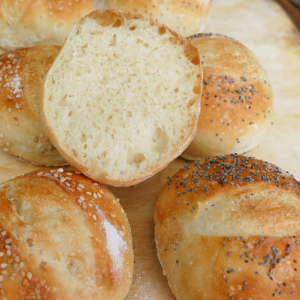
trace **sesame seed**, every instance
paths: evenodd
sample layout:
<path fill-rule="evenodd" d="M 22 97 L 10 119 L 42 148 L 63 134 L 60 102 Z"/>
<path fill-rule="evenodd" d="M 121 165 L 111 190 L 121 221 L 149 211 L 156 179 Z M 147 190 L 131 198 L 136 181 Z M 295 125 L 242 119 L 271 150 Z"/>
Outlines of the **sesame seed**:
<path fill-rule="evenodd" d="M 5 263 L 1 263 L 0 267 L 4 269 L 5 268 L 7 267 L 7 264 Z"/>
<path fill-rule="evenodd" d="M 31 280 L 32 278 L 32 273 L 30 272 L 28 272 L 27 275 L 28 280 Z"/>
<path fill-rule="evenodd" d="M 61 173 L 65 170 L 61 169 L 63 168 L 59 168 L 57 171 Z"/>

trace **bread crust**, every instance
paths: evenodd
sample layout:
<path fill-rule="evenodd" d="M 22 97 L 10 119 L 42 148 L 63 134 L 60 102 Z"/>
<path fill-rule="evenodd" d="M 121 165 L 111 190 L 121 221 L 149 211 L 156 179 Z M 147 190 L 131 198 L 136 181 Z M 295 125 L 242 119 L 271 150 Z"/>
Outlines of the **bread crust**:
<path fill-rule="evenodd" d="M 300 183 L 291 175 L 271 163 L 234 154 L 203 159 L 187 165 L 168 180 L 160 195 L 156 206 L 154 218 L 156 243 L 159 258 L 170 286 L 177 299 L 203 299 L 207 300 L 220 299 L 254 299 L 261 300 L 279 296 L 283 299 L 292 299 L 292 295 L 300 295 L 299 283 L 300 276 L 297 270 L 300 253 Z"/>
<path fill-rule="evenodd" d="M 254 148 L 264 140 L 272 121 L 273 109 L 273 94 L 265 72 L 255 56 L 252 52 L 239 42 L 225 36 L 219 35 L 204 34 L 194 36 L 189 38 L 194 46 L 196 46 L 202 55 L 203 67 L 203 89 L 201 109 L 201 116 L 198 122 L 198 131 L 194 139 L 187 149 L 181 156 L 187 159 L 194 160 L 205 157 L 233 153 L 243 154 Z"/>
<path fill-rule="evenodd" d="M 60 299 L 71 300 L 93 299 L 122 300 L 126 297 L 132 281 L 133 269 L 133 252 L 130 228 L 127 218 L 119 202 L 105 187 L 78 173 L 62 169 L 48 170 L 44 169 L 25 174 L 1 184 L 0 189 L 1 218 L 0 225 L 0 264 L 1 270 L 0 277 L 1 291 L 7 300 L 17 300 L 32 297 L 50 300 Z"/>
<path fill-rule="evenodd" d="M 106 0 L 105 7 L 107 9 L 119 9 L 128 11 L 131 13 L 138 13 L 157 20 L 185 37 L 194 34 L 201 32 L 204 30 L 207 21 L 212 7 L 213 1 L 211 0 L 200 0 L 184 1 L 162 0 L 136 0 L 132 1 L 114 0 Z"/>
<path fill-rule="evenodd" d="M 5 152 L 10 153 L 25 159 L 37 165 L 63 165 L 67 164 L 54 147 L 48 138 L 43 128 L 40 113 L 40 99 L 39 94 L 42 81 L 53 61 L 60 47 L 58 46 L 35 46 L 37 47 L 27 48 L 7 52 L 0 56 L 0 111 L 1 115 L 0 122 L 0 146 Z"/>
<path fill-rule="evenodd" d="M 195 109 L 194 114 L 190 116 L 192 126 L 186 134 L 180 146 L 176 145 L 172 154 L 168 159 L 159 161 L 156 165 L 142 174 L 137 174 L 129 178 L 122 178 L 121 175 L 117 177 L 108 176 L 99 176 L 94 174 L 92 170 L 85 166 L 82 162 L 77 159 L 71 151 L 62 145 L 63 140 L 60 140 L 49 120 L 48 120 L 45 91 L 47 88 L 47 82 L 51 73 L 51 68 L 44 80 L 42 91 L 43 107 L 42 111 L 44 127 L 51 141 L 63 157 L 74 167 L 90 178 L 105 184 L 118 187 L 131 186 L 145 180 L 166 167 L 170 162 L 181 154 L 188 146 L 193 139 L 197 131 L 197 122 L 200 112 L 200 107 L 202 87 L 202 71 L 200 58 L 198 50 L 188 41 L 164 25 L 159 24 L 156 20 L 150 19 L 151 25 L 156 26 L 166 31 L 170 32 L 174 36 L 175 40 L 183 46 L 185 50 L 185 54 L 191 62 L 199 67 L 198 74 L 198 78 L 194 88 L 196 94 L 193 100 L 197 105 L 197 109 Z M 136 14 L 130 14 L 129 12 L 117 10 L 108 10 L 102 11 L 98 10 L 91 13 L 81 20 L 80 20 L 79 24 L 83 24 L 87 18 L 95 19 L 100 25 L 105 26 L 113 25 L 116 21 L 124 19 L 130 20 L 133 19 L 143 19 L 143 16 Z M 63 50 L 63 46 L 53 64 L 54 67 L 60 58 L 60 54 Z"/>
<path fill-rule="evenodd" d="M 66 1 L 46 0 L 0 0 L 0 47 L 7 49 L 12 49 L 28 47 L 36 45 L 61 45 L 66 37 L 74 22 L 78 21 L 82 17 L 94 10 L 93 0 L 70 0 Z"/>

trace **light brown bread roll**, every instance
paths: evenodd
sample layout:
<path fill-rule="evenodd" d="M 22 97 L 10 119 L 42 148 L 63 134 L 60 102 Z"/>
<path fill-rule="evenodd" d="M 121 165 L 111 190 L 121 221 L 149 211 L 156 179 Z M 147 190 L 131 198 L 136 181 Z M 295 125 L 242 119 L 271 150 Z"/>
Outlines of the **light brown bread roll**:
<path fill-rule="evenodd" d="M 67 164 L 49 140 L 43 128 L 42 122 L 40 118 L 40 91 L 43 78 L 54 60 L 60 47 L 56 46 L 38 46 L 30 48 L 26 48 L 8 52 L 0 56 L 0 145 L 1 149 L 8 153 L 16 155 L 38 165 L 60 165 Z"/>
<path fill-rule="evenodd" d="M 198 115 L 199 117 L 202 86 L 202 72 L 198 50 L 187 40 L 154 20 L 144 18 L 140 15 L 133 15 L 127 12 L 115 10 L 99 11 L 98 10 L 88 15 L 73 27 L 65 43 L 46 76 L 43 85 L 43 118 L 46 131 L 50 139 L 61 154 L 70 164 L 89 177 L 103 183 L 115 186 L 127 186 L 139 183 L 166 167 L 168 163 L 181 154 L 196 134 Z"/>
<path fill-rule="evenodd" d="M 127 294 L 132 281 L 133 265 L 133 254 L 131 234 L 127 217 L 117 199 L 103 186 L 79 174 L 61 169 L 56 170 L 40 170 L 17 177 L 0 185 L 0 287 L 1 299 L 12 300 L 30 299 L 51 300 L 61 299 L 68 300 L 123 300 Z"/>
<path fill-rule="evenodd" d="M 171 178 L 162 191 L 157 202 L 154 219 L 156 243 L 160 261 L 172 291 L 178 300 L 217 300 L 249 299 L 262 300 L 278 298 L 283 299 L 298 299 L 300 295 L 300 268 L 300 182 L 296 181 L 293 176 L 270 163 L 252 158 L 235 155 L 227 155 L 199 160 L 187 165 Z"/>
<path fill-rule="evenodd" d="M 193 160 L 210 156 L 234 153 L 242 154 L 252 149 L 262 142 L 266 135 L 272 121 L 273 105 L 273 98 L 272 91 L 264 70 L 253 53 L 247 48 L 240 43 L 230 38 L 220 35 L 203 34 L 194 36 L 189 38 L 193 45 L 200 51 L 201 55 L 203 70 L 203 88 L 201 108 L 201 116 L 198 122 L 198 131 L 194 139 L 187 149 L 182 155 L 184 158 Z"/>
<path fill-rule="evenodd" d="M 213 2 L 212 0 L 192 0 L 188 1 L 178 0 L 129 0 L 125 1 L 123 0 L 106 0 L 105 7 L 107 9 L 120 9 L 128 11 L 132 13 L 138 13 L 151 18 L 158 19 L 159 22 L 167 26 L 185 37 L 203 31 L 209 16 Z M 97 2 L 103 0 L 94 0 Z"/>
<path fill-rule="evenodd" d="M 65 0 L 61 1 L 53 0 L 0 0 L 0 47 L 7 49 L 13 49 L 38 45 L 61 45 L 65 39 L 74 22 L 76 22 L 94 9 L 93 0 Z"/>

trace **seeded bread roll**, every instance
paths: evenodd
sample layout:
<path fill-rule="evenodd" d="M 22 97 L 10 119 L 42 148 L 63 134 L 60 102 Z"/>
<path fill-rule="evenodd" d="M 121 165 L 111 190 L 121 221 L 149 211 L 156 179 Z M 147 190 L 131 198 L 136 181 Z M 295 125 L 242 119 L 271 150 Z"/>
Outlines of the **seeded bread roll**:
<path fill-rule="evenodd" d="M 151 19 L 145 19 L 141 16 L 115 10 L 93 11 L 73 27 L 64 45 L 45 78 L 43 86 L 43 119 L 48 136 L 63 157 L 73 166 L 89 177 L 103 183 L 115 186 L 127 186 L 136 184 L 149 177 L 166 167 L 168 163 L 181 154 L 191 141 L 196 133 L 197 122 L 200 111 L 200 102 L 202 87 L 202 73 L 198 50 L 188 41 L 163 25 Z"/>
<path fill-rule="evenodd" d="M 61 45 L 65 39 L 74 22 L 75 22 L 93 10 L 94 10 L 93 0 L 65 0 L 61 1 L 53 0 L 0 0 L 0 47 L 7 49 L 13 49 L 38 45 Z"/>
<path fill-rule="evenodd" d="M 43 79 L 59 50 L 59 46 L 36 46 L 31 48 L 26 48 L 8 52 L 0 56 L 0 146 L 5 152 L 13 154 L 23 158 L 35 164 L 42 165 L 62 165 L 67 164 L 51 143 L 44 131 L 40 115 L 40 106 L 39 101 L 41 84 Z"/>
<path fill-rule="evenodd" d="M 156 19 L 185 37 L 203 31 L 210 13 L 213 1 L 211 0 L 192 0 L 188 1 L 160 0 L 106 0 L 105 9 L 120 9 L 128 11 L 132 13 L 138 13 L 148 17 Z M 103 0 L 94 0 L 97 2 Z"/>
<path fill-rule="evenodd" d="M 237 155 L 229 155 L 199 160 L 187 165 L 170 179 L 160 194 L 156 207 L 154 219 L 155 225 L 155 235 L 159 259 L 172 291 L 178 300 L 190 300 L 194 299 L 219 300 L 245 299 L 266 300 L 278 296 L 282 299 L 300 299 L 299 271 L 300 255 L 300 182 L 296 181 L 293 176 L 274 165 L 264 161 Z"/>
<path fill-rule="evenodd" d="M 0 285 L 1 299 L 12 300 L 30 299 L 51 300 L 61 299 L 66 300 L 123 300 L 126 296 L 131 285 L 133 269 L 133 254 L 131 234 L 127 217 L 117 199 L 103 186 L 79 174 L 59 169 L 57 170 L 40 170 L 17 177 L 0 185 Z"/>
<path fill-rule="evenodd" d="M 198 131 L 194 139 L 182 156 L 187 159 L 195 160 L 204 157 L 234 153 L 242 154 L 254 148 L 263 141 L 271 124 L 273 108 L 273 98 L 272 91 L 264 70 L 252 52 L 240 43 L 230 38 L 219 35 L 204 34 L 189 38 L 193 45 L 198 48 L 201 54 L 203 62 L 203 89 L 201 109 L 201 116 L 198 123 Z"/>

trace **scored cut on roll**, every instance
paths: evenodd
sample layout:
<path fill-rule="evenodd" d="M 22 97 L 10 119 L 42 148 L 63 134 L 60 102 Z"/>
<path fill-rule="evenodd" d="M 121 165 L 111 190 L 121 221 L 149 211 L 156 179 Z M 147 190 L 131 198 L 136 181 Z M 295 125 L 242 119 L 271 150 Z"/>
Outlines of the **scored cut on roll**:
<path fill-rule="evenodd" d="M 194 139 L 182 155 L 184 158 L 193 160 L 210 156 L 221 155 L 233 153 L 242 154 L 252 149 L 261 143 L 264 139 L 269 129 L 272 122 L 273 108 L 273 94 L 268 80 L 265 71 L 251 51 L 239 42 L 225 36 L 209 34 L 200 34 L 189 38 L 193 45 L 198 48 L 201 55 L 203 70 L 203 88 L 201 108 L 201 116 L 198 122 L 198 130 Z"/>
<path fill-rule="evenodd" d="M 209 300 L 255 299 L 260 300 L 270 299 L 277 296 L 281 299 L 298 299 L 300 295 L 299 279 L 300 243 L 300 183 L 291 174 L 268 162 L 235 154 L 203 159 L 184 166 L 180 171 L 170 178 L 159 196 L 154 215 L 155 234 L 158 256 L 171 289 L 178 300 L 202 299 Z"/>
<path fill-rule="evenodd" d="M 87 14 L 95 9 L 93 0 L 66 0 L 62 1 L 50 0 L 0 0 L 0 47 L 7 49 L 12 49 L 35 46 L 36 45 L 62 45 L 69 31 L 74 23 Z"/>
<path fill-rule="evenodd" d="M 0 145 L 1 149 L 8 153 L 12 154 L 38 165 L 44 165 L 48 166 L 68 164 L 57 151 L 48 138 L 44 130 L 41 119 L 40 94 L 41 85 L 44 77 L 55 58 L 60 47 L 58 46 L 36 46 L 34 47 L 21 49 L 7 52 L 0 56 Z"/>
<path fill-rule="evenodd" d="M 159 22 L 167 26 L 185 37 L 198 33 L 203 31 L 211 11 L 213 0 L 192 0 L 186 1 L 182 0 L 178 1 L 170 0 L 130 0 L 126 1 L 122 0 L 106 0 L 105 5 L 105 9 L 120 9 L 128 11 L 131 13 L 138 13 L 151 18 L 158 19 Z M 97 2 L 103 3 L 103 0 L 94 0 Z"/>
<path fill-rule="evenodd" d="M 65 43 L 45 78 L 43 86 L 43 120 L 49 138 L 64 158 L 73 166 L 89 177 L 106 184 L 117 186 L 129 186 L 140 182 L 161 170 L 186 148 L 195 135 L 200 108 L 202 85 L 202 72 L 198 50 L 191 43 L 163 25 L 151 19 L 146 19 L 141 16 L 115 10 L 93 11 L 73 27 Z"/>
<path fill-rule="evenodd" d="M 0 184 L 0 283 L 1 297 L 6 300 L 27 299 L 54 300 L 58 299 L 71 300 L 124 300 L 129 290 L 132 281 L 133 269 L 133 252 L 130 228 L 126 215 L 117 198 L 103 186 L 78 173 L 62 169 L 48 170 L 43 169 L 20 176 Z"/>

